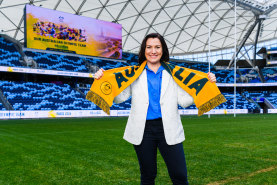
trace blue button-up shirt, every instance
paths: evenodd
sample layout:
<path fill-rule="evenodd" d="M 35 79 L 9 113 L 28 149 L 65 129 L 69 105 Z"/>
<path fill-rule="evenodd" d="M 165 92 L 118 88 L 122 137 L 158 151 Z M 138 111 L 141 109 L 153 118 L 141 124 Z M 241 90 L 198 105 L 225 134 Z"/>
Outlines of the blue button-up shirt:
<path fill-rule="evenodd" d="M 161 91 L 162 77 L 162 72 L 164 69 L 163 65 L 162 67 L 161 65 L 156 73 L 153 71 L 146 65 L 147 79 L 148 86 L 149 104 L 147 115 L 146 119 L 149 120 L 160 118 L 162 117 L 161 113 L 160 100 Z"/>

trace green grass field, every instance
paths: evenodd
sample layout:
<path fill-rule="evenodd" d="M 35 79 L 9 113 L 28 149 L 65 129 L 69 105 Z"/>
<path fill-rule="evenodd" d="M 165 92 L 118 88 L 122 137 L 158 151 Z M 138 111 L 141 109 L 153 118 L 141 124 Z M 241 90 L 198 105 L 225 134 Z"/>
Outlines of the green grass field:
<path fill-rule="evenodd" d="M 26 185 L 37 184 L 55 184 L 59 185 L 78 184 L 105 185 L 128 184 L 139 184 L 139 167 L 133 146 L 122 139 L 127 118 L 88 118 L 84 119 L 52 119 L 30 120 L 0 120 L 0 184 L 22 184 Z M 273 185 L 277 184 L 277 115 L 239 115 L 235 118 L 231 115 L 223 115 L 219 116 L 212 116 L 210 119 L 206 117 L 186 116 L 182 117 L 186 138 L 184 145 L 187 163 L 189 180 L 191 185 L 212 184 L 246 184 L 253 185 L 268 184 Z M 158 174 L 156 184 L 160 185 L 171 184 L 164 161 L 158 153 Z"/>

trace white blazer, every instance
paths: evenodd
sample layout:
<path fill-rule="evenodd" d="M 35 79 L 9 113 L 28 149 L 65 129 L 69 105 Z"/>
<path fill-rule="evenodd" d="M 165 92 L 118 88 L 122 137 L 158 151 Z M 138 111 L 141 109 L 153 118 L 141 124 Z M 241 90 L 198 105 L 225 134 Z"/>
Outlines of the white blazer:
<path fill-rule="evenodd" d="M 162 81 L 160 101 L 161 109 L 162 119 L 164 130 L 165 138 L 168 145 L 172 145 L 180 143 L 184 141 L 185 137 L 183 128 L 178 110 L 178 104 L 183 107 L 186 107 L 193 104 L 193 98 L 176 83 L 169 73 L 165 69 L 162 72 Z M 143 138 L 144 131 L 149 103 L 148 89 L 146 69 L 145 68 L 141 75 L 128 87 L 117 96 L 114 100 L 115 103 L 120 103 L 126 101 L 132 95 L 131 104 L 131 110 L 125 130 L 123 138 L 130 143 L 135 145 L 139 145 Z"/>

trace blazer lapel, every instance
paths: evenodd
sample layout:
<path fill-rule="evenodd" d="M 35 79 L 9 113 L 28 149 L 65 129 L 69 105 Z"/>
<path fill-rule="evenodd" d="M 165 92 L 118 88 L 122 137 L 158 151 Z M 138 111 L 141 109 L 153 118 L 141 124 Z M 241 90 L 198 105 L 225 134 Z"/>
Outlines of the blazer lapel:
<path fill-rule="evenodd" d="M 162 82 L 161 91 L 161 95 L 160 100 L 161 100 L 165 93 L 169 83 L 170 79 L 170 74 L 165 70 L 163 70 L 162 73 Z"/>

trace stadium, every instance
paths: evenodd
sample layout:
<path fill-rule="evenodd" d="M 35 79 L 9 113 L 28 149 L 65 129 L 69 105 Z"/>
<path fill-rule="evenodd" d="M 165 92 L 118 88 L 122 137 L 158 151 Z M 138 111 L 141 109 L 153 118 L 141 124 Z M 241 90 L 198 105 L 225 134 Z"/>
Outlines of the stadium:
<path fill-rule="evenodd" d="M 217 79 L 216 84 L 227 101 L 199 117 L 196 105 L 192 105 L 186 108 L 178 107 L 186 137 L 184 144 L 190 184 L 200 185 L 239 184 L 259 185 L 266 184 L 272 185 L 277 184 L 277 50 L 277 0 L 102 0 L 0 0 L 0 137 L 0 184 L 140 184 L 140 171 L 133 147 L 122 138 L 131 107 L 131 98 L 120 104 L 112 104 L 109 116 L 95 104 L 85 98 L 94 81 L 94 74 L 101 68 L 108 70 L 138 64 L 140 45 L 144 37 L 150 33 L 159 33 L 165 38 L 169 51 L 171 64 L 204 72 L 213 72 Z M 172 184 L 162 157 L 158 152 L 158 172 L 156 184 Z"/>

